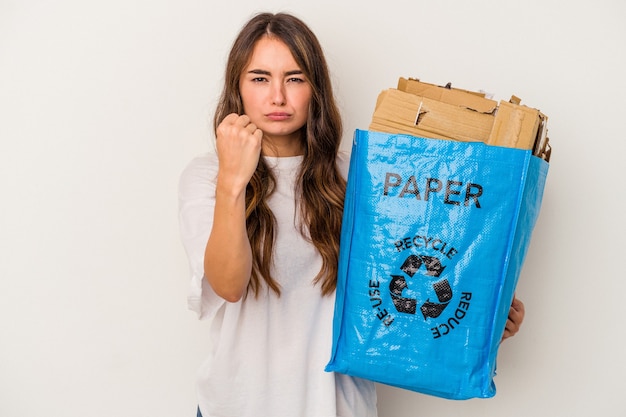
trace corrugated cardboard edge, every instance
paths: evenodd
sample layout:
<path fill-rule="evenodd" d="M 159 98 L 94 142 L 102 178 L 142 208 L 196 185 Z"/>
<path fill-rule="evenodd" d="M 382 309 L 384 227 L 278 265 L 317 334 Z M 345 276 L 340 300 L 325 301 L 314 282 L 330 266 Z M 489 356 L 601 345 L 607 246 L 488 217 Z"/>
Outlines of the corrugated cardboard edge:
<path fill-rule="evenodd" d="M 438 86 L 433 84 L 425 83 L 415 79 L 400 78 L 398 81 L 398 90 L 413 94 L 418 96 L 425 97 L 445 103 L 462 107 L 482 113 L 489 114 L 493 114 L 496 110 L 498 105 L 497 101 L 485 98 L 483 94 L 470 92 L 466 90 Z"/>

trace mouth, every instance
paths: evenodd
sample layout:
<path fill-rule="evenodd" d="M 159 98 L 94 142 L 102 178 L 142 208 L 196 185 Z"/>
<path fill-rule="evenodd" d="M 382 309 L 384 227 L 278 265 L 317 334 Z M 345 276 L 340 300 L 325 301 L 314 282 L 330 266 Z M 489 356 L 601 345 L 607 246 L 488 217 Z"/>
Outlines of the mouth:
<path fill-rule="evenodd" d="M 290 114 L 289 113 L 281 112 L 272 112 L 272 113 L 265 114 L 267 118 L 273 121 L 281 121 L 290 118 Z"/>

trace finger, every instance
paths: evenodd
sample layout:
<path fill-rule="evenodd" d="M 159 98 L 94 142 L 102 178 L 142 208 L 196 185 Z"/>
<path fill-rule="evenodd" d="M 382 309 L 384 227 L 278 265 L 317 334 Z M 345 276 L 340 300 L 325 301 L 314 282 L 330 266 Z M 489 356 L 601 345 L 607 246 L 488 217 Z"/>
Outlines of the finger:
<path fill-rule="evenodd" d="M 243 115 L 239 115 L 234 124 L 242 127 L 246 127 L 250 122 L 250 118 L 246 115 L 245 114 Z"/>
<path fill-rule="evenodd" d="M 511 307 L 513 309 L 518 312 L 524 313 L 523 312 L 525 311 L 525 307 L 523 302 L 519 299 L 515 297 L 512 302 Z"/>
<path fill-rule="evenodd" d="M 222 137 L 227 137 L 238 119 L 239 115 L 235 113 L 231 113 L 224 118 L 219 124 L 216 129 L 217 136 L 216 139 L 218 140 Z"/>
<path fill-rule="evenodd" d="M 253 134 L 260 142 L 263 138 L 263 132 L 262 130 L 257 128 L 253 133 Z"/>
<path fill-rule="evenodd" d="M 246 127 L 245 125 L 245 129 L 251 133 L 254 134 L 257 129 L 257 127 L 254 123 L 250 122 Z"/>
<path fill-rule="evenodd" d="M 514 297 L 509 313 L 509 319 L 514 322 L 518 329 L 520 327 L 524 319 L 525 315 L 525 309 L 524 305 L 522 301 Z"/>
<path fill-rule="evenodd" d="M 506 325 L 506 330 L 510 331 L 509 332 L 509 333 L 514 334 L 518 332 L 520 327 L 520 323 L 517 321 L 513 319 L 508 319 Z"/>
<path fill-rule="evenodd" d="M 515 323 L 510 320 L 507 320 L 507 321 L 503 335 L 501 340 L 504 340 L 514 335 L 518 332 L 519 328 Z"/>
<path fill-rule="evenodd" d="M 511 332 L 507 329 L 505 327 L 505 330 L 502 337 L 502 340 L 504 340 L 512 336 Z"/>
<path fill-rule="evenodd" d="M 240 116 L 236 113 L 229 113 L 222 121 L 222 123 L 227 124 L 234 124 Z"/>
<path fill-rule="evenodd" d="M 521 323 L 524 317 L 524 314 L 520 311 L 516 311 L 518 310 L 511 309 L 511 311 L 509 315 L 509 319 L 515 323 L 519 326 Z"/>

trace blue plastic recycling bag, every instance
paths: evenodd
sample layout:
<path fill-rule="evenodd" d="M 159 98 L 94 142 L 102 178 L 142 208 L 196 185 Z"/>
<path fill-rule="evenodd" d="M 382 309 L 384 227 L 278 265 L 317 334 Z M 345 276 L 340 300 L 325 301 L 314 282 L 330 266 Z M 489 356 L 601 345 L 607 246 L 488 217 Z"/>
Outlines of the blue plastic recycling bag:
<path fill-rule="evenodd" d="M 494 381 L 497 352 L 533 228 L 538 215 L 549 164 L 524 150 L 469 143 L 357 130 L 354 135 L 344 210 L 334 322 L 332 356 L 326 369 L 414 391 L 451 399 L 487 398 L 495 395 Z"/>

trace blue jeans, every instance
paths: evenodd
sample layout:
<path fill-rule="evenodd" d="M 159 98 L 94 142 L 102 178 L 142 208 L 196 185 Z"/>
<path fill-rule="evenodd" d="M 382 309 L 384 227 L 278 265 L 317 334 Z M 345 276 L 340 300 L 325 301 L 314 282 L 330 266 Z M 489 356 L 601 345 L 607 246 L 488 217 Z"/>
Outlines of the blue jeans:
<path fill-rule="evenodd" d="M 197 416 L 195 417 L 202 417 L 202 415 L 198 407 L 197 412 Z"/>

